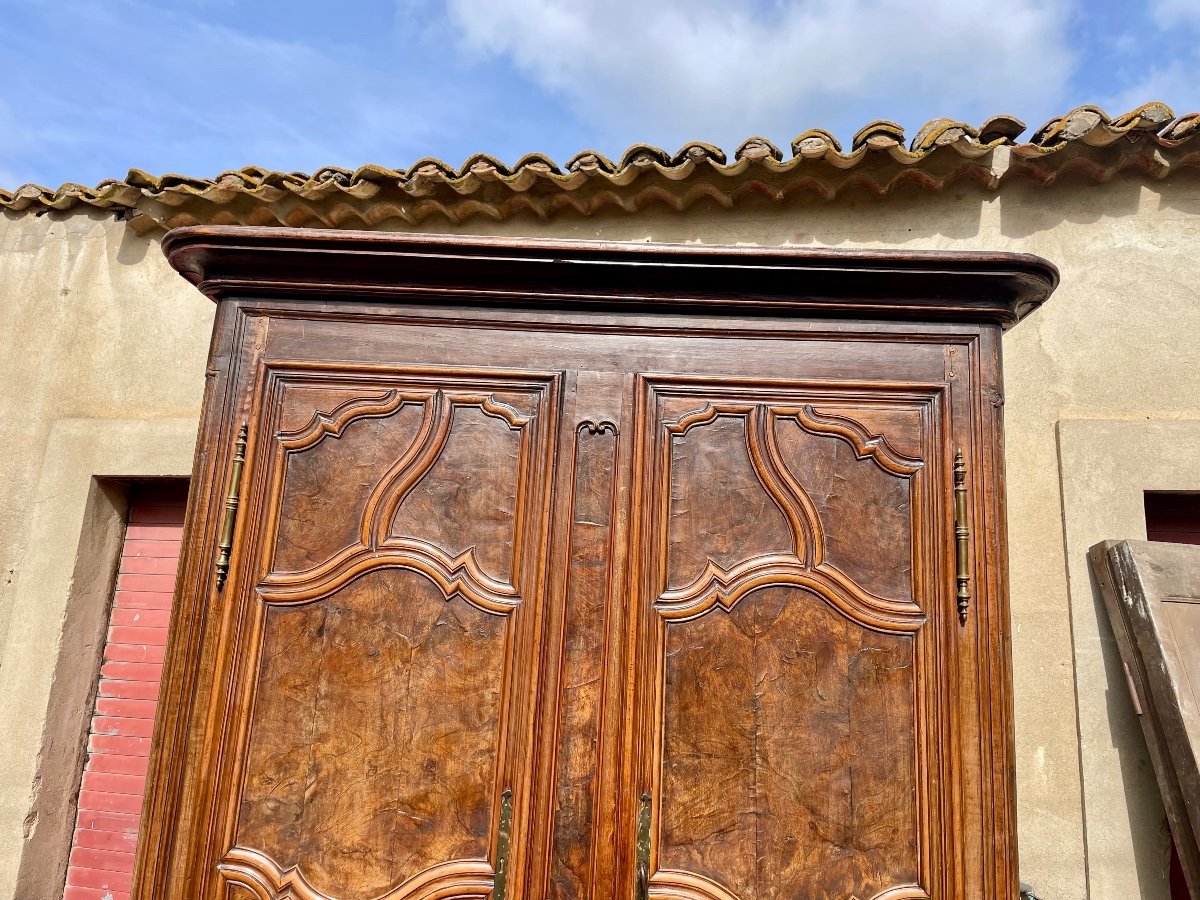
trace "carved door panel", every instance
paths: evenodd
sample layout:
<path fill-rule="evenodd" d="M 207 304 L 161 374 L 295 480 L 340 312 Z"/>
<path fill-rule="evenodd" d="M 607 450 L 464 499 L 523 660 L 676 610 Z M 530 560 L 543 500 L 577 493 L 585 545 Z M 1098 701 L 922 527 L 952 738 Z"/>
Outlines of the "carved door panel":
<path fill-rule="evenodd" d="M 942 624 L 956 620 L 942 561 L 946 493 L 940 386 L 801 387 L 696 379 L 645 379 L 638 428 L 640 540 L 635 550 L 636 738 L 629 796 L 639 802 L 636 862 L 644 896 L 718 900 L 773 900 L 778 897 L 923 899 L 951 865 L 950 849 L 929 838 L 942 832 L 937 784 L 949 783 L 941 722 L 948 720 Z"/>
<path fill-rule="evenodd" d="M 217 720 L 226 722 L 213 790 L 216 883 L 196 896 L 328 899 L 478 897 L 503 894 L 503 883 L 526 850 L 512 823 L 526 821 L 534 690 L 529 660 L 535 645 L 557 381 L 553 375 L 494 372 L 365 370 L 312 365 L 266 368 L 249 442 L 249 469 L 254 475 L 226 589 L 230 597 L 228 690 Z"/>

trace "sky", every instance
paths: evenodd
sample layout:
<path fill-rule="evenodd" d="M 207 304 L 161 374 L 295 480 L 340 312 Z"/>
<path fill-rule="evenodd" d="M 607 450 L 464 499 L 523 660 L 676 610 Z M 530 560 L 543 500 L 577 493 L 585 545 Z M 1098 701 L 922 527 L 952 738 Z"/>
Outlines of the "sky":
<path fill-rule="evenodd" d="M 1200 110 L 1200 0 L 575 0 L 0 0 L 0 188 L 122 178 L 129 168 L 207 178 L 244 165 L 309 173 L 329 164 L 350 169 L 370 163 L 401 169 L 428 155 L 457 166 L 479 151 L 510 164 L 532 151 L 565 163 L 580 150 L 596 150 L 616 159 L 631 144 L 650 143 L 671 151 L 700 139 L 732 152 L 745 138 L 761 134 L 786 150 L 792 138 L 811 128 L 827 128 L 847 146 L 856 130 L 876 118 L 897 121 L 911 138 L 925 121 L 943 116 L 977 125 L 995 113 L 1016 114 L 1033 131 L 1050 118 L 1088 102 L 1116 115 L 1156 99 L 1180 113 Z"/>

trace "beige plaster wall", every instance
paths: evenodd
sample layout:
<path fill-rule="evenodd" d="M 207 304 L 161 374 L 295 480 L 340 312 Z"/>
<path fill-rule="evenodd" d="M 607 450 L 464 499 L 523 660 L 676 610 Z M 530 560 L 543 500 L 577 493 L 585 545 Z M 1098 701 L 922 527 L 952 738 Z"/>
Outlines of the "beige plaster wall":
<path fill-rule="evenodd" d="M 60 718 L 73 712 L 51 706 L 64 629 L 70 635 L 69 601 L 87 591 L 76 563 L 94 548 L 83 532 L 96 477 L 176 476 L 189 474 L 212 314 L 211 304 L 175 275 L 152 244 L 129 234 L 123 222 L 75 215 L 63 219 L 0 216 L 0 499 L 0 787 L 0 898 L 33 899 L 15 887 L 23 849 L 38 848 L 41 813 L 56 786 L 43 783 L 42 763 L 58 753 L 52 739 Z"/>
<path fill-rule="evenodd" d="M 752 199 L 729 211 L 706 203 L 681 214 L 658 208 L 586 218 L 468 222 L 459 232 L 611 239 L 946 249 L 1017 250 L 1042 254 L 1060 266 L 1064 280 L 1055 298 L 1006 337 L 1006 412 L 1020 833 L 1023 876 L 1045 900 L 1166 898 L 1165 886 L 1154 871 L 1166 845 L 1158 802 L 1147 764 L 1111 676 L 1112 649 L 1098 620 L 1078 545 L 1065 540 L 1064 497 L 1087 497 L 1099 460 L 1108 460 L 1104 483 L 1139 484 L 1118 461 L 1130 438 L 1116 432 L 1098 435 L 1087 460 L 1060 455 L 1060 438 L 1074 420 L 1115 420 L 1154 441 L 1148 420 L 1200 420 L 1200 372 L 1195 364 L 1200 315 L 1193 288 L 1200 280 L 1200 180 L 1184 174 L 1159 184 L 1132 177 L 1103 185 L 1068 181 L 1046 189 L 1016 184 L 995 195 L 968 185 L 936 194 L 905 188 L 882 202 L 862 193 L 827 202 L 800 200 L 782 206 Z M 210 313 L 206 302 L 166 269 L 153 242 L 135 237 L 119 222 L 75 216 L 58 222 L 28 217 L 0 222 L 0 293 L 15 324 L 0 335 L 0 451 L 17 463 L 0 474 L 0 550 L 8 577 L 0 592 L 0 675 L 32 695 L 27 707 L 36 719 L 52 676 L 45 666 L 9 675 L 10 660 L 30 658 L 31 641 L 51 658 L 67 598 L 61 588 L 42 605 L 29 601 L 48 589 L 26 580 L 41 552 L 28 520 L 55 419 L 196 417 Z M 32 724 L 0 747 L 0 899 L 10 896 L 39 747 Z M 1200 489 L 1200 468 L 1183 456 L 1166 457 L 1160 475 L 1175 488 Z M 5 628 L 8 611 L 31 610 L 35 623 Z M 1133 513 L 1104 521 L 1116 529 L 1136 527 Z"/>
<path fill-rule="evenodd" d="M 1132 884 L 1127 848 L 1133 847 L 1133 865 L 1144 892 L 1151 885 L 1157 896 L 1169 896 L 1162 876 L 1167 860 L 1162 806 L 1149 760 L 1104 606 L 1088 570 L 1087 549 L 1112 535 L 1145 540 L 1146 532 L 1143 498 L 1145 491 L 1183 491 L 1200 489 L 1200 419 L 1139 418 L 1133 419 L 1064 419 L 1057 427 L 1067 559 L 1074 626 L 1082 770 L 1087 791 L 1088 831 L 1094 896 L 1118 896 Z M 1113 815 L 1124 806 L 1128 816 Z M 1141 833 L 1150 840 L 1130 840 Z"/>

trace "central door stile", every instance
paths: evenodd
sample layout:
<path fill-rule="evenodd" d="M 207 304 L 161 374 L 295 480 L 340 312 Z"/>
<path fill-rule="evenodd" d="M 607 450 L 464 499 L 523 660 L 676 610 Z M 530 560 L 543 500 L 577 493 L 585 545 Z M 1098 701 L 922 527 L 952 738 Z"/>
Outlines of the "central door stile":
<path fill-rule="evenodd" d="M 612 895 L 612 859 L 617 841 L 613 807 L 619 739 L 620 641 L 613 639 L 622 616 L 619 606 L 626 526 L 625 421 L 629 399 L 627 379 L 617 373 L 584 371 L 567 372 L 557 447 L 542 667 L 538 713 L 535 810 L 531 848 L 530 895 L 555 900 L 598 900 Z"/>
<path fill-rule="evenodd" d="M 631 503 L 628 574 L 625 580 L 628 612 L 623 633 L 629 653 L 624 686 L 625 703 L 622 778 L 619 810 L 620 840 L 616 871 L 620 900 L 648 892 L 653 869 L 653 857 L 638 852 L 644 830 L 648 849 L 654 837 L 648 832 L 653 823 L 654 791 L 658 790 L 653 751 L 660 739 L 658 716 L 654 713 L 654 692 L 657 676 L 646 678 L 646 672 L 658 672 L 656 628 L 661 624 L 653 605 L 659 575 L 652 563 L 657 555 L 648 551 L 657 534 L 666 534 L 662 524 L 667 511 L 658 504 L 654 486 L 662 476 L 663 462 L 654 451 L 657 426 L 653 386 L 644 375 L 636 376 L 634 412 L 632 416 Z"/>

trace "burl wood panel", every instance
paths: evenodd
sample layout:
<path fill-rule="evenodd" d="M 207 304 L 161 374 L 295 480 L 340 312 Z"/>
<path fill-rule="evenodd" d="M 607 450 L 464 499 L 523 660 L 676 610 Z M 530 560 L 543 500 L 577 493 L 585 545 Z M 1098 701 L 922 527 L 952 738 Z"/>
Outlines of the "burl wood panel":
<path fill-rule="evenodd" d="M 507 684 L 515 641 L 512 612 L 523 602 L 517 575 L 525 515 L 530 505 L 532 434 L 545 393 L 458 388 L 383 378 L 340 388 L 289 383 L 286 377 L 276 388 L 279 430 L 262 477 L 279 499 L 264 506 L 272 562 L 258 587 L 261 635 L 233 845 L 220 867 L 227 886 L 257 885 L 269 895 L 353 900 L 453 892 L 455 896 L 479 896 L 489 884 L 500 790 L 505 725 Z"/>
<path fill-rule="evenodd" d="M 743 900 L 871 898 L 884 889 L 917 882 L 912 637 L 869 632 L 831 609 L 821 598 L 794 587 L 769 587 L 743 597 L 731 611 L 717 609 L 694 621 L 667 624 L 660 866 L 707 876 Z"/>
<path fill-rule="evenodd" d="M 924 619 L 913 589 L 912 477 L 921 470 L 924 422 L 918 405 L 896 410 L 863 403 L 862 416 L 844 402 L 834 414 L 796 394 L 744 399 L 715 383 L 709 395 L 656 397 L 661 484 L 665 557 L 656 607 L 661 677 L 658 873 L 650 883 L 688 895 L 755 900 L 782 897 L 827 898 L 924 897 L 920 857 L 917 638 Z M 872 432 L 886 426 L 895 436 Z"/>
<path fill-rule="evenodd" d="M 322 602 L 296 607 L 274 607 L 268 613 L 237 844 L 267 854 L 282 870 L 296 866 L 320 893 L 345 900 L 377 897 L 433 865 L 456 859 L 486 859 L 492 816 L 504 656 L 505 618 L 475 608 L 459 597 L 448 599 L 425 577 L 397 569 L 365 574 Z"/>
<path fill-rule="evenodd" d="M 444 548 L 472 549 L 482 570 L 498 581 L 513 583 L 514 539 L 514 523 L 517 512 L 517 489 L 520 470 L 520 446 L 511 429 L 499 427 L 496 417 L 477 407 L 456 407 L 445 446 L 426 477 L 413 486 L 399 506 L 388 534 L 424 540 Z"/>

